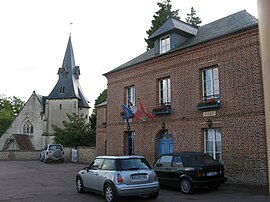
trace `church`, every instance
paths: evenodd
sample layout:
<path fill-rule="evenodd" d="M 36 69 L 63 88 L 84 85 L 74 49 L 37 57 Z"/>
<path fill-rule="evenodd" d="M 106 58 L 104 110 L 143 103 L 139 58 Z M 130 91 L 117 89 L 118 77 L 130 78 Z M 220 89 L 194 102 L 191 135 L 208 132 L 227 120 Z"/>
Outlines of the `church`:
<path fill-rule="evenodd" d="M 68 120 L 67 115 L 73 113 L 85 117 L 85 119 L 89 121 L 89 111 L 90 107 L 79 83 L 80 67 L 75 65 L 75 61 L 71 39 L 70 35 L 68 41 L 62 65 L 58 70 L 58 75 L 59 77 L 57 83 L 48 96 L 43 96 L 38 94 L 34 91 L 19 114 L 8 129 L 2 136 L 0 139 L 0 150 L 39 150 L 45 146 L 46 144 L 53 143 L 53 132 L 52 125 L 56 125 L 61 128 L 63 120 Z"/>

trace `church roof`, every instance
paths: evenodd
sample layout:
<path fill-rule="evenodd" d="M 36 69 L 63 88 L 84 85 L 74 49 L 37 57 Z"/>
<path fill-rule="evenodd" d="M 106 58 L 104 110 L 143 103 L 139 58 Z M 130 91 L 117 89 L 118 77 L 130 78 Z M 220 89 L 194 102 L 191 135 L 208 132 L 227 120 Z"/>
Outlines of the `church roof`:
<path fill-rule="evenodd" d="M 84 95 L 80 85 L 79 82 L 80 69 L 79 66 L 76 66 L 74 56 L 72 44 L 71 40 L 71 36 L 69 36 L 69 38 L 62 65 L 63 66 L 59 68 L 58 73 L 59 77 L 58 81 L 53 89 L 47 98 L 48 99 L 66 99 L 77 98 L 79 101 L 79 107 L 88 108 L 90 108 L 88 101 Z"/>

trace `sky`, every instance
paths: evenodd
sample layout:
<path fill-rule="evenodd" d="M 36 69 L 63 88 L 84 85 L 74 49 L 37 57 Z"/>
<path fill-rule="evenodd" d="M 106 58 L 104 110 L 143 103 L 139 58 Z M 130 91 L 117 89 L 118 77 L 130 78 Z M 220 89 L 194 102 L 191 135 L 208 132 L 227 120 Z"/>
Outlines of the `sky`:
<path fill-rule="evenodd" d="M 85 95 L 90 102 L 90 106 L 93 108 L 95 101 L 103 90 L 107 88 L 107 79 L 102 75 L 145 52 L 147 45 L 144 40 L 147 36 L 146 31 L 150 28 L 154 13 L 159 10 L 157 2 L 164 2 L 164 0 L 51 0 L 9 0 L 0 2 L 0 95 L 20 97 L 24 102 L 28 100 L 33 91 L 47 97 L 59 79 L 57 73 L 62 64 L 70 32 L 76 65 L 80 67 L 81 74 L 79 82 Z M 258 19 L 257 0 L 171 0 L 172 10 L 179 9 L 179 15 L 184 22 L 192 6 L 202 21 L 201 26 L 209 23 L 244 9 Z"/>

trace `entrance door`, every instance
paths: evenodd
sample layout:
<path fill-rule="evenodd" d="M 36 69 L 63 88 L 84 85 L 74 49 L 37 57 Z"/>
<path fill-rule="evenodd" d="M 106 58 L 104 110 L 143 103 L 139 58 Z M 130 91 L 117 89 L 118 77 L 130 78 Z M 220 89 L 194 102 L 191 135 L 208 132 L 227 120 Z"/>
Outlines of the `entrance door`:
<path fill-rule="evenodd" d="M 166 132 L 160 135 L 158 143 L 158 157 L 163 154 L 166 153 L 172 153 L 174 150 L 174 146 L 173 139 L 171 134 L 168 134 L 167 130 Z"/>

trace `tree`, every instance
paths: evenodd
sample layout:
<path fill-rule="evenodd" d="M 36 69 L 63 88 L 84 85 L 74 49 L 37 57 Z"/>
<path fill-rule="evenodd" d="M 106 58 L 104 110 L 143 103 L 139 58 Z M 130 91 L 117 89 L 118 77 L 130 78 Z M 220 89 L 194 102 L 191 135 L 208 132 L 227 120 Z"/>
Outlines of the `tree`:
<path fill-rule="evenodd" d="M 75 146 L 95 146 L 95 136 L 94 132 L 91 128 L 91 124 L 87 122 L 83 115 L 80 116 L 74 113 L 72 114 L 67 114 L 69 121 L 63 121 L 64 128 L 61 128 L 55 125 L 52 125 L 52 126 L 54 133 L 54 142 L 62 144 L 64 146 L 70 147 Z"/>
<path fill-rule="evenodd" d="M 150 21 L 152 22 L 152 24 L 149 30 L 147 31 L 146 32 L 148 36 L 148 38 L 158 29 L 170 18 L 172 17 L 177 19 L 180 20 L 180 18 L 178 14 L 179 10 L 179 9 L 172 11 L 172 9 L 171 0 L 166 0 L 162 3 L 159 3 L 158 1 L 157 5 L 158 5 L 160 9 L 156 12 L 155 13 L 154 17 L 153 15 L 154 20 Z M 149 50 L 154 47 L 154 43 L 153 42 L 146 39 L 145 40 L 147 44 L 147 50 Z"/>
<path fill-rule="evenodd" d="M 187 13 L 187 18 L 185 19 L 187 23 L 197 27 L 202 23 L 201 19 L 199 17 L 195 17 L 196 13 L 195 9 L 192 7 L 191 6 L 191 10 L 190 13 Z"/>
<path fill-rule="evenodd" d="M 13 96 L 13 98 L 9 97 L 7 97 L 4 95 L 0 95 L 0 138 L 3 134 L 8 128 L 14 120 L 18 114 L 22 109 L 24 106 L 25 102 L 20 99 L 19 97 Z"/>

